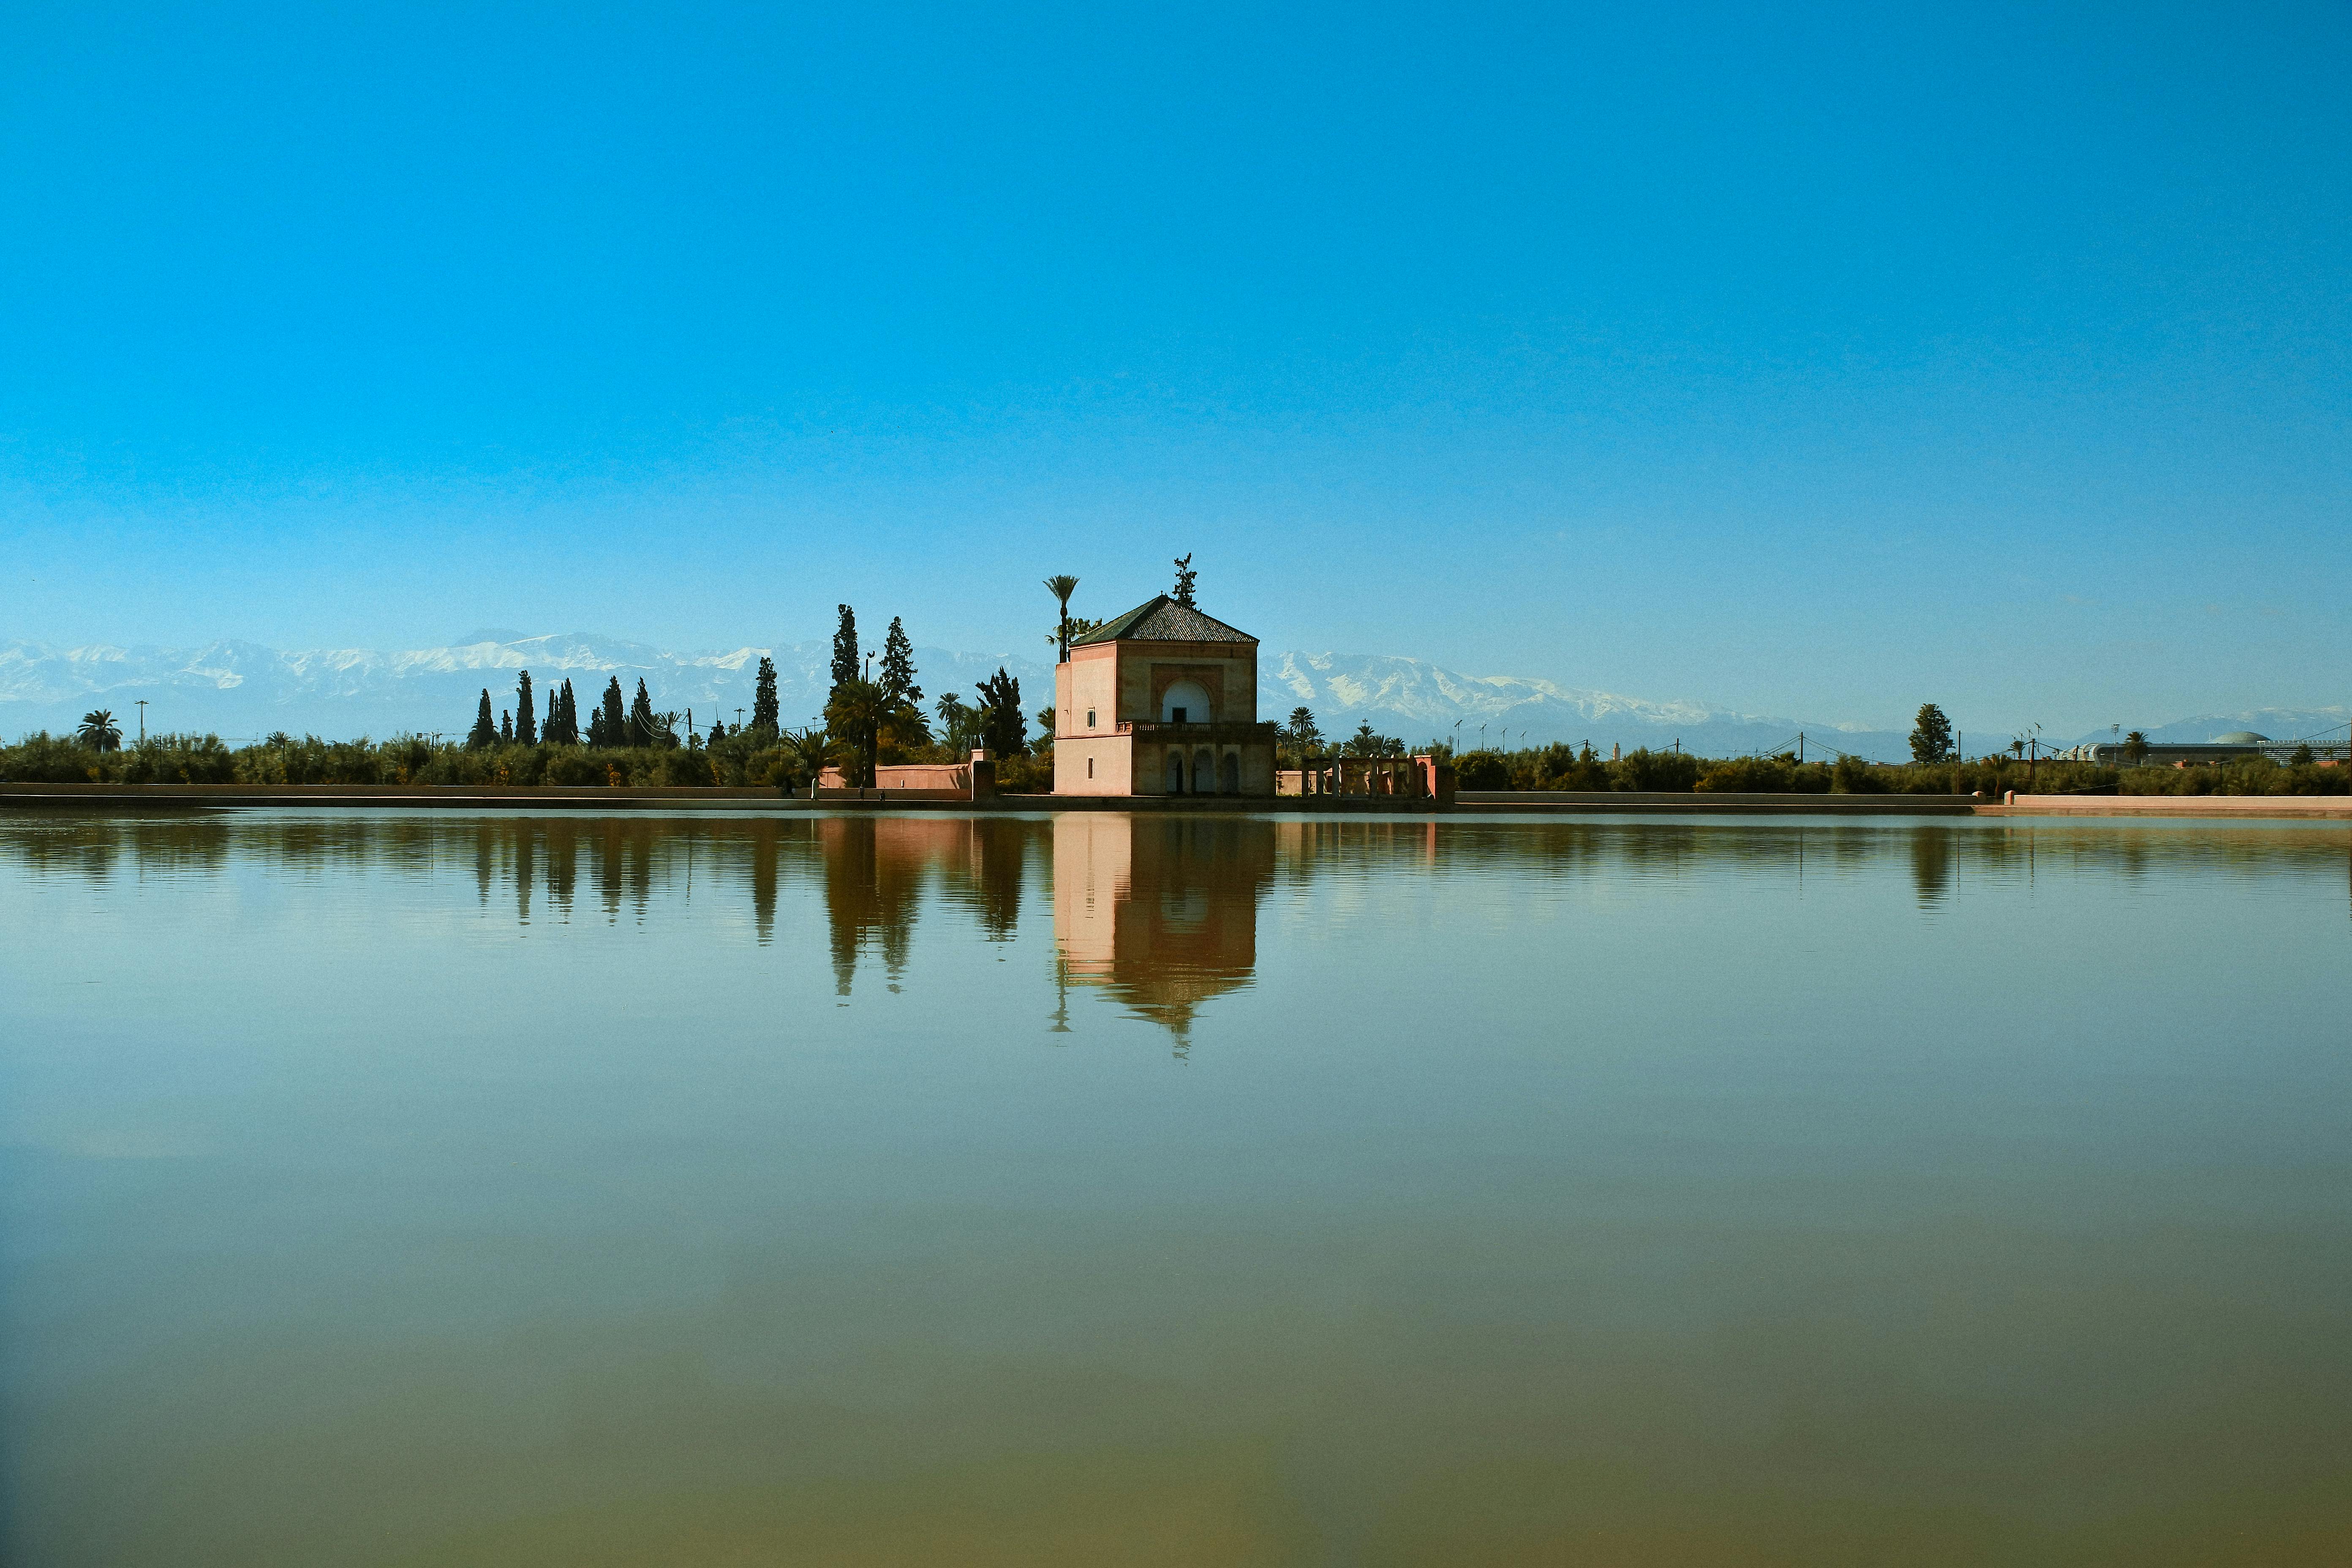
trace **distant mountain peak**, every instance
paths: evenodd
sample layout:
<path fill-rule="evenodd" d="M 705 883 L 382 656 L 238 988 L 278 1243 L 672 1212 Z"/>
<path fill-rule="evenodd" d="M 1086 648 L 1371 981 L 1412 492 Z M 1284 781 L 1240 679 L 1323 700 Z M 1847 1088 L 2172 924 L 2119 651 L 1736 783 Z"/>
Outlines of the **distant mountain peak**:
<path fill-rule="evenodd" d="M 23 640 L 0 642 L 0 733 L 69 730 L 87 709 L 149 700 L 148 731 L 211 731 L 230 738 L 308 730 L 323 735 L 463 732 L 485 688 L 499 706 L 512 701 L 519 671 L 528 668 L 542 694 L 569 678 L 583 700 L 617 678 L 627 688 L 645 679 L 657 706 L 694 710 L 698 724 L 748 705 L 758 660 L 774 658 L 786 723 L 813 722 L 829 683 L 830 641 L 747 643 L 724 650 L 677 651 L 608 635 L 573 631 L 524 635 L 506 627 L 479 627 L 458 644 L 387 651 L 352 647 L 280 651 L 233 637 L 184 649 L 95 644 L 67 649 Z M 1310 708 L 1326 735 L 1343 736 L 1363 724 L 1412 744 L 1446 740 L 1464 746 L 1591 742 L 1597 748 L 1674 745 L 1715 755 L 1791 747 L 1801 731 L 1811 751 L 1840 749 L 1890 761 L 1907 756 L 1907 736 L 1851 722 L 1751 714 L 1690 700 L 1655 700 L 1528 677 L 1465 674 L 1413 657 L 1283 649 L 1260 652 L 1260 717 L 1280 721 L 1297 705 Z M 1053 701 L 1053 667 L 1015 654 L 957 652 L 925 647 L 915 655 L 928 693 L 961 695 L 1001 665 L 1023 683 L 1024 706 L 1033 711 Z M 2243 729 L 2293 740 L 2345 725 L 2347 710 L 2263 708 L 2147 728 L 2150 740 L 2194 740 Z"/>

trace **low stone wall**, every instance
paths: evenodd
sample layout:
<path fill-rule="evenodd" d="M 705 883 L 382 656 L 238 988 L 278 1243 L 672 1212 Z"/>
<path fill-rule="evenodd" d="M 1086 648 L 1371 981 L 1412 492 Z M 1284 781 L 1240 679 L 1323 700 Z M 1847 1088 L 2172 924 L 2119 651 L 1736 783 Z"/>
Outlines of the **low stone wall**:
<path fill-rule="evenodd" d="M 2118 816 L 2212 818 L 2352 819 L 2352 796 L 2235 795 L 2025 795 L 2011 792 L 2000 805 L 1987 806 L 1985 814 L 2112 817 Z"/>
<path fill-rule="evenodd" d="M 1662 792 L 1461 792 L 1455 796 L 1456 809 L 1466 812 L 1554 815 L 1646 813 L 1681 815 L 1788 814 L 1874 816 L 1968 816 L 1985 803 L 1974 795 Z"/>
<path fill-rule="evenodd" d="M 639 804 L 704 809 L 751 809 L 774 806 L 783 799 L 776 788 L 428 785 L 305 784 L 301 785 L 220 784 L 0 784 L 0 806 L 317 806 L 561 809 L 614 809 Z"/>

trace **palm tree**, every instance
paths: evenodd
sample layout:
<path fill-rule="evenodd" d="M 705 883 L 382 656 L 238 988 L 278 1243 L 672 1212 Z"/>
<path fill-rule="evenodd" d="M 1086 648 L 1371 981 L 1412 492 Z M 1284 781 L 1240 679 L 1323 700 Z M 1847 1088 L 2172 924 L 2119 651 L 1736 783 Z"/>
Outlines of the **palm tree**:
<path fill-rule="evenodd" d="M 78 730 L 78 738 L 82 744 L 95 751 L 107 752 L 119 750 L 121 743 L 121 732 L 110 710 L 96 710 L 86 714 Z"/>
<path fill-rule="evenodd" d="M 780 743 L 797 769 L 805 772 L 809 777 L 810 798 L 814 801 L 822 772 L 835 761 L 839 749 L 838 743 L 825 728 L 819 726 L 794 731 L 783 731 L 779 738 Z"/>
<path fill-rule="evenodd" d="M 1065 574 L 1049 576 L 1043 584 L 1055 597 L 1059 607 L 1058 625 L 1059 662 L 1067 662 L 1070 623 L 1067 605 L 1071 596 L 1079 584 L 1079 579 L 1074 575 Z"/>
<path fill-rule="evenodd" d="M 824 713 L 826 728 L 839 738 L 849 751 L 856 775 L 850 782 L 856 787 L 869 787 L 872 780 L 871 766 L 878 752 L 879 735 L 887 703 L 886 691 L 877 683 L 855 677 L 836 686 Z"/>
<path fill-rule="evenodd" d="M 858 788 L 873 786 L 880 750 L 886 738 L 894 747 L 929 743 L 929 731 L 919 708 L 880 683 L 858 678 L 836 688 L 824 713 L 827 728 L 842 739 L 856 764 Z"/>

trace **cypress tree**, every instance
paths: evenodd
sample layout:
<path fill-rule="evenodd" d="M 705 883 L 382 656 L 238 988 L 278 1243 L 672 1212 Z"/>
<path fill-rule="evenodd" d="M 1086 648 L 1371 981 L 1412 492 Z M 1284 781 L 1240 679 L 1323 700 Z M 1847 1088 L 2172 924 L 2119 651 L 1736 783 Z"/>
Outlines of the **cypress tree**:
<path fill-rule="evenodd" d="M 1022 712 L 1019 682 L 1002 667 L 993 676 L 975 688 L 981 698 L 982 743 L 1001 757 L 1018 755 L 1025 752 L 1026 718 Z"/>
<path fill-rule="evenodd" d="M 761 657 L 755 682 L 754 699 L 750 724 L 754 733 L 772 738 L 780 730 L 780 710 L 776 669 L 771 658 Z"/>
<path fill-rule="evenodd" d="M 571 682 L 567 677 L 562 684 L 557 700 L 560 710 L 560 732 L 555 738 L 561 744 L 578 745 L 580 742 L 576 700 Z"/>
<path fill-rule="evenodd" d="M 491 704 L 487 689 L 483 689 L 480 695 L 477 718 L 466 743 L 468 750 L 487 749 L 496 743 L 497 731 Z"/>
<path fill-rule="evenodd" d="M 622 690 L 616 675 L 611 679 L 604 694 L 599 710 L 591 722 L 595 734 L 592 743 L 605 747 L 618 747 L 626 744 Z"/>
<path fill-rule="evenodd" d="M 831 666 L 832 689 L 837 691 L 844 684 L 860 679 L 861 664 L 854 612 L 851 606 L 842 603 L 838 606 L 839 621 L 834 641 Z"/>
<path fill-rule="evenodd" d="M 901 617 L 893 616 L 884 646 L 880 684 L 891 702 L 913 705 L 920 703 L 923 693 L 915 681 L 917 672 L 912 658 L 910 642 L 903 629 Z"/>
<path fill-rule="evenodd" d="M 534 695 L 530 676 L 526 668 L 520 672 L 515 729 L 517 741 L 522 745 L 535 745 L 539 743 L 540 734 L 535 717 Z"/>
<path fill-rule="evenodd" d="M 500 710 L 499 741 L 504 744 L 512 744 L 515 740 L 515 732 L 511 713 L 506 710 Z"/>
<path fill-rule="evenodd" d="M 646 682 L 642 677 L 637 682 L 635 694 L 629 710 L 627 722 L 627 743 L 633 746 L 648 747 L 655 743 L 656 726 Z"/>

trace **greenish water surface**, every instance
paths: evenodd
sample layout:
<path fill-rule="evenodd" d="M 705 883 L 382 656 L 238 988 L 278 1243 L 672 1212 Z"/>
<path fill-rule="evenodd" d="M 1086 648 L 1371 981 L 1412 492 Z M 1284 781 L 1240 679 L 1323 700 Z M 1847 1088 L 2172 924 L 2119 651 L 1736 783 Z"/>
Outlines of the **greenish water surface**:
<path fill-rule="evenodd" d="M 120 817 L 14 813 L 0 837 L 0 1561 L 47 1565 L 1471 1564 L 2344 1563 L 2352 1542 L 2352 832 L 2309 826 L 1935 820 L 1315 820 L 1185 816 L 614 817 L 257 813 Z"/>

